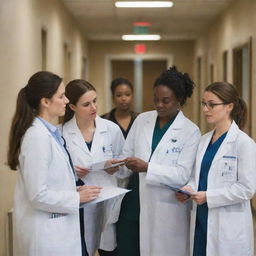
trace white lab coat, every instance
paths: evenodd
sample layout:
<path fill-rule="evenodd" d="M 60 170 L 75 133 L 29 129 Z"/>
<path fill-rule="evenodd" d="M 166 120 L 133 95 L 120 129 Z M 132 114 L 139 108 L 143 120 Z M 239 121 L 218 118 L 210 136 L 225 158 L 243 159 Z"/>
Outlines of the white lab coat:
<path fill-rule="evenodd" d="M 97 116 L 95 120 L 96 128 L 92 144 L 91 150 L 90 152 L 77 125 L 75 117 L 74 117 L 63 126 L 63 135 L 66 140 L 69 151 L 74 165 L 85 167 L 89 167 L 93 164 L 114 158 L 118 158 L 122 151 L 124 143 L 124 139 L 120 128 L 114 123 Z M 87 206 L 84 208 L 85 238 L 88 254 L 92 256 L 99 247 L 102 249 L 111 251 L 115 249 L 116 245 L 115 225 L 114 223 L 118 220 L 121 202 L 121 198 L 115 198 L 102 203 Z M 86 185 L 97 185 L 102 187 L 107 186 L 117 186 L 118 182 L 118 174 L 110 175 L 103 171 L 99 172 L 91 172 L 82 179 Z M 103 231 L 101 236 L 102 229 Z"/>
<path fill-rule="evenodd" d="M 14 224 L 15 228 L 14 237 L 14 255 L 19 256 L 81 256 L 81 245 L 79 219 L 79 203 L 80 199 L 79 194 L 76 190 L 75 177 L 67 157 L 61 147 L 40 120 L 35 119 L 32 125 L 26 132 L 22 141 L 21 150 L 19 157 L 19 166 L 14 201 Z M 65 216 L 60 216 L 56 218 L 51 218 L 53 213 L 61 213 Z"/>
<path fill-rule="evenodd" d="M 206 195 L 207 199 L 208 209 L 207 251 L 207 256 L 253 256 L 253 225 L 250 204 L 250 200 L 255 193 L 256 171 L 256 147 L 254 142 L 250 137 L 240 130 L 234 120 L 225 138 L 215 156 L 211 165 L 208 176 L 208 182 Z M 207 147 L 209 144 L 213 134 L 213 131 L 202 136 L 198 149 L 195 168 L 195 174 L 189 183 L 195 191 L 198 188 L 201 163 Z M 193 251 L 196 210 L 197 206 L 194 202 L 191 217 L 191 256 Z"/>
<path fill-rule="evenodd" d="M 193 166 L 200 137 L 200 132 L 198 127 L 183 115 L 182 111 L 180 111 L 172 124 L 166 132 L 154 152 L 150 159 L 153 133 L 157 117 L 157 111 L 151 111 L 140 114 L 135 120 L 126 140 L 124 151 L 124 156 L 137 157 L 149 163 L 147 173 L 139 173 L 140 193 L 140 256 L 167 256 L 171 255 L 184 256 L 188 256 L 189 246 L 189 216 L 190 204 L 183 204 L 177 201 L 175 197 L 175 193 L 166 187 L 160 185 L 161 183 L 180 187 L 187 183 L 190 177 Z"/>

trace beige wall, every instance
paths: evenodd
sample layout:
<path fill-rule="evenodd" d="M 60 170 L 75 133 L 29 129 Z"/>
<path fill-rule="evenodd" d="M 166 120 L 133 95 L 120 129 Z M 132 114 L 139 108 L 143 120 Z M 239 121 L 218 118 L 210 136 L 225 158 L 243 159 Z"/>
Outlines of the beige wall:
<path fill-rule="evenodd" d="M 105 80 L 107 76 L 107 70 L 105 64 L 105 59 L 107 55 L 130 55 L 134 54 L 134 47 L 135 43 L 131 42 L 103 41 L 89 41 L 88 45 L 89 61 L 90 62 L 89 69 L 89 80 L 98 90 L 99 100 L 100 98 L 99 107 L 99 114 L 107 111 L 106 107 L 107 105 L 106 100 L 107 90 L 110 90 L 105 85 Z M 193 76 L 194 43 L 191 41 L 162 41 L 158 42 L 152 42 L 146 43 L 148 55 L 173 55 L 173 62 L 182 72 L 187 72 Z M 188 106 L 184 108 L 184 110 L 187 116 L 193 119 L 193 112 L 194 114 L 193 105 L 194 107 L 193 101 L 189 101 Z"/>
<path fill-rule="evenodd" d="M 4 256 L 8 255 L 8 251 L 7 240 L 8 236 L 7 227 L 7 212 L 12 206 L 12 202 L 15 179 L 15 172 L 11 172 L 5 164 L 8 139 L 8 135 L 11 119 L 14 111 L 16 98 L 18 92 L 26 83 L 29 77 L 35 72 L 41 70 L 41 28 L 46 29 L 48 34 L 47 49 L 47 69 L 63 76 L 63 43 L 67 43 L 72 53 L 71 66 L 71 78 L 76 78 L 80 77 L 81 69 L 81 62 L 82 56 L 87 56 L 86 43 L 76 24 L 67 12 L 62 3 L 58 0 L 0 0 L 0 68 L 1 72 L 0 79 L 0 105 L 1 109 L 0 136 L 0 169 L 1 173 L 0 184 L 0 255 Z"/>
<path fill-rule="evenodd" d="M 134 54 L 134 42 L 102 41 L 91 41 L 87 43 L 83 37 L 78 27 L 59 0 L 0 0 L 0 105 L 2 109 L 0 127 L 0 169 L 1 173 L 0 186 L 0 256 L 8 255 L 7 211 L 12 207 L 12 201 L 15 179 L 15 172 L 11 172 L 5 164 L 9 127 L 14 110 L 16 97 L 19 89 L 23 87 L 31 74 L 41 69 L 41 28 L 46 29 L 48 38 L 47 45 L 47 69 L 63 76 L 64 68 L 63 44 L 66 43 L 71 53 L 71 63 L 70 78 L 80 78 L 82 57 L 88 57 L 88 63 L 89 71 L 88 76 L 89 80 L 98 89 L 99 99 L 99 113 L 106 112 L 107 101 L 106 97 L 107 93 L 106 80 L 108 70 L 105 65 L 107 55 L 129 55 Z M 152 42 L 146 43 L 147 49 L 147 54 L 172 55 L 174 64 L 182 71 L 190 74 L 192 78 L 196 78 L 196 58 L 201 56 L 203 65 L 202 78 L 202 88 L 196 88 L 195 94 L 184 109 L 187 116 L 196 122 L 199 113 L 198 102 L 198 91 L 203 90 L 210 80 L 210 64 L 214 64 L 214 80 L 222 80 L 223 75 L 222 66 L 222 55 L 224 51 L 228 50 L 228 80 L 232 83 L 232 49 L 247 42 L 249 38 L 253 37 L 253 53 L 252 70 L 255 68 L 256 54 L 255 48 L 256 28 L 256 0 L 235 0 L 229 8 L 220 16 L 212 24 L 196 41 L 168 41 Z M 256 73 L 252 72 L 252 109 L 256 108 Z M 252 116 L 252 137 L 256 139 L 256 115 Z M 203 132 L 208 129 L 203 121 L 201 125 Z"/>
<path fill-rule="evenodd" d="M 256 10 L 256 0 L 235 0 L 232 4 L 221 16 L 216 19 L 203 35 L 196 40 L 195 51 L 195 58 L 202 57 L 203 70 L 202 75 L 202 81 L 203 87 L 201 91 L 210 83 L 210 64 L 214 64 L 214 80 L 219 81 L 223 80 L 223 64 L 222 59 L 224 51 L 228 50 L 228 81 L 232 83 L 233 78 L 232 68 L 233 70 L 232 55 L 232 50 L 237 47 L 240 46 L 249 41 L 250 37 L 253 36 L 253 47 L 252 70 L 256 69 L 255 68 L 256 54 L 254 49 L 255 45 L 256 31 L 255 29 L 256 25 L 256 18 L 255 14 Z M 256 105 L 256 73 L 252 71 L 252 109 L 255 109 Z M 256 137 L 256 116 L 252 114 L 252 135 L 255 140 Z M 207 129 L 203 116 L 201 116 L 203 121 L 200 125 L 204 133 Z M 193 62 L 196 63 L 196 58 Z"/>

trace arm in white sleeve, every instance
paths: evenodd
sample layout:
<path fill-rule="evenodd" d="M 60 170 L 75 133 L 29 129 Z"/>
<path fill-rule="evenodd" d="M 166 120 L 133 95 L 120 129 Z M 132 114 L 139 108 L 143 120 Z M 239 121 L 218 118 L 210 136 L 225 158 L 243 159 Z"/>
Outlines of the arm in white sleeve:
<path fill-rule="evenodd" d="M 40 133 L 30 136 L 28 136 L 23 140 L 20 158 L 20 169 L 24 184 L 27 194 L 28 198 L 31 203 L 32 207 L 43 211 L 61 213 L 75 213 L 79 208 L 79 204 L 80 198 L 79 193 L 74 190 L 55 190 L 51 183 L 51 171 L 49 167 L 51 162 L 52 153 L 52 149 L 49 136 Z M 68 171 L 67 169 L 62 171 Z M 61 176 L 58 178 L 61 179 Z"/>
<path fill-rule="evenodd" d="M 200 138 L 200 132 L 197 128 L 194 133 L 188 138 L 190 139 L 186 141 L 182 149 L 178 158 L 177 164 L 174 166 L 162 165 L 161 163 L 157 163 L 149 162 L 148 167 L 147 174 L 146 178 L 149 183 L 158 184 L 164 184 L 172 186 L 179 187 L 183 186 L 189 181 L 194 164 L 198 145 Z"/>

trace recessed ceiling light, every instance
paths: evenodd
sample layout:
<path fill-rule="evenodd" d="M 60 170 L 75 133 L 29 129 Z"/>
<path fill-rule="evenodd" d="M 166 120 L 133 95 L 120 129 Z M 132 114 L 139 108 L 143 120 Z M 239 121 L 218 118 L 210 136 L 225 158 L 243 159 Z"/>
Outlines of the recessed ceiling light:
<path fill-rule="evenodd" d="M 115 2 L 115 4 L 116 7 L 127 8 L 169 8 L 173 6 L 173 2 L 171 1 L 119 1 Z"/>
<path fill-rule="evenodd" d="M 130 34 L 132 35 L 124 35 L 122 36 L 122 40 L 131 41 L 142 41 L 153 40 L 151 41 L 156 40 L 160 40 L 161 38 L 161 36 L 159 35 L 148 34 L 140 35 L 136 35 Z"/>

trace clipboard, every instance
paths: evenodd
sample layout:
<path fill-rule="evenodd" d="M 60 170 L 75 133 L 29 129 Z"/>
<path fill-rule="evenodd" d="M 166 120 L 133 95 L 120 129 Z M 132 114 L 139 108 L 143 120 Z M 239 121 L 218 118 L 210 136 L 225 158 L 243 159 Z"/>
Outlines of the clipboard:
<path fill-rule="evenodd" d="M 185 190 L 179 189 L 181 188 L 176 187 L 161 183 L 161 185 L 170 189 L 175 192 L 181 193 L 189 197 L 191 196 L 191 192 Z"/>

